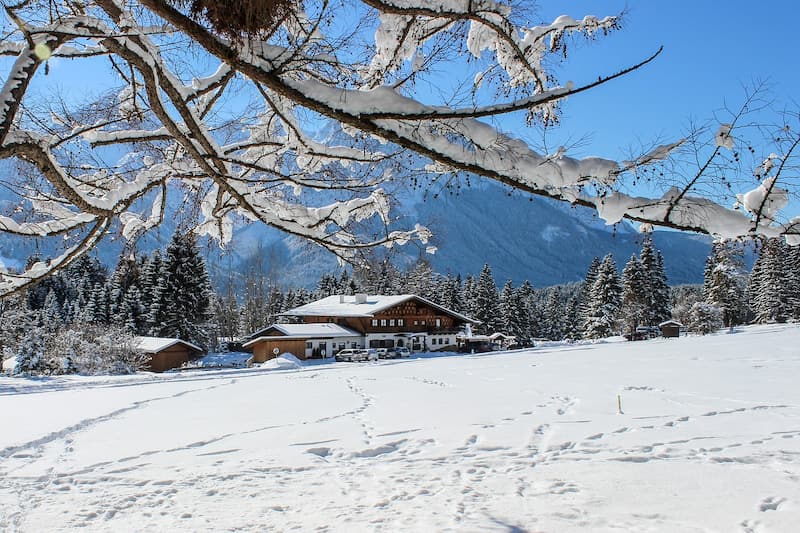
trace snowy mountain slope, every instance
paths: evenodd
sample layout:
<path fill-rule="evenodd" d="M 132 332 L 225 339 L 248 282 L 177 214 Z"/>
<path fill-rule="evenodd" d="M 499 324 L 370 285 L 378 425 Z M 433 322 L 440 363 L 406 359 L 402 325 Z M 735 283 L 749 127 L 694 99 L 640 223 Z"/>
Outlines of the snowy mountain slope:
<path fill-rule="evenodd" d="M 401 224 L 423 223 L 434 231 L 433 243 L 439 248 L 434 255 L 425 254 L 421 248 L 412 244 L 396 249 L 398 263 L 408 263 L 421 255 L 427 258 L 440 273 L 477 274 L 485 262 L 490 264 L 498 284 L 511 277 L 518 284 L 527 278 L 538 287 L 581 280 L 593 257 L 613 253 L 621 270 L 630 255 L 640 250 L 642 236 L 626 223 L 613 227 L 607 226 L 587 209 L 571 207 L 562 203 L 515 194 L 509 197 L 501 187 L 488 184 L 464 190 L 457 196 L 442 195 L 438 198 L 424 200 L 421 194 L 403 194 L 397 210 Z M 259 225 L 253 225 L 239 230 L 230 249 L 233 266 L 251 264 L 254 258 L 265 257 L 268 269 L 283 283 L 313 285 L 322 273 L 339 268 L 334 258 L 317 248 Z M 711 247 L 708 237 L 675 232 L 659 231 L 654 234 L 656 245 L 663 251 L 669 283 L 701 283 L 704 264 Z"/>
<path fill-rule="evenodd" d="M 587 209 L 571 207 L 562 203 L 515 194 L 509 198 L 500 187 L 486 187 L 479 189 L 469 189 L 454 197 L 447 196 L 417 205 L 418 218 L 429 222 L 439 249 L 431 261 L 440 271 L 465 272 L 479 272 L 482 264 L 488 261 L 499 284 L 509 277 L 518 283 L 527 278 L 538 287 L 581 280 L 593 257 L 613 253 L 621 269 L 632 253 L 639 253 L 642 236 L 626 223 L 613 227 L 607 226 Z M 702 282 L 703 265 L 710 249 L 709 239 L 693 235 L 660 231 L 654 234 L 655 243 L 664 253 L 667 276 L 671 284 Z"/>
<path fill-rule="evenodd" d="M 800 391 L 795 383 L 800 361 L 798 326 L 747 327 L 736 334 L 532 350 L 524 352 L 387 361 L 366 364 L 328 363 L 290 371 L 257 369 L 95 378 L 75 376 L 33 380 L 0 378 L 0 530 L 19 532 L 84 528 L 90 531 L 149 530 L 191 530 L 478 531 L 793 531 L 800 520 Z"/>

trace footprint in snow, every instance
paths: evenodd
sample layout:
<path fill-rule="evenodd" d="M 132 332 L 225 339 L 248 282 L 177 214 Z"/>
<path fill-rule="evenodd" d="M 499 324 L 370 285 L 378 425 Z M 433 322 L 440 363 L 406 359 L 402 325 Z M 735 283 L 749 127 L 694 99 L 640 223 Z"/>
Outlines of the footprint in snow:
<path fill-rule="evenodd" d="M 780 505 L 787 501 L 787 498 L 777 497 L 768 497 L 763 500 L 759 505 L 759 512 L 773 511 L 777 511 Z"/>

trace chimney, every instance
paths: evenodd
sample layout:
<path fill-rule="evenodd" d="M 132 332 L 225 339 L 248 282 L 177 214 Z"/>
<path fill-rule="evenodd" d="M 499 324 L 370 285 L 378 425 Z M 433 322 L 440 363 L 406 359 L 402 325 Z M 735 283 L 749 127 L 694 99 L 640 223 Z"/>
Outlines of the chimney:
<path fill-rule="evenodd" d="M 365 294 L 356 294 L 355 297 L 355 303 L 358 304 L 363 304 L 367 303 L 367 295 Z"/>

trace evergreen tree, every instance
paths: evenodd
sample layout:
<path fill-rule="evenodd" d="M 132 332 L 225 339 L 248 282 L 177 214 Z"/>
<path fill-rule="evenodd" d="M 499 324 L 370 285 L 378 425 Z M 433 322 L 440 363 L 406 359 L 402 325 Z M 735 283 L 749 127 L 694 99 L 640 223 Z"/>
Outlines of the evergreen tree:
<path fill-rule="evenodd" d="M 633 254 L 623 270 L 622 282 L 621 318 L 623 325 L 623 330 L 631 333 L 635 331 L 638 326 L 644 323 L 649 323 L 653 299 L 648 277 L 649 272 L 645 268 L 644 264 Z"/>
<path fill-rule="evenodd" d="M 121 307 L 120 320 L 116 325 L 120 327 L 126 332 L 132 335 L 135 335 L 145 330 L 147 316 L 146 311 L 142 303 L 142 296 L 138 287 L 134 282 L 125 292 Z"/>
<path fill-rule="evenodd" d="M 564 338 L 572 341 L 580 339 L 582 336 L 579 307 L 580 307 L 578 296 L 573 296 L 568 301 L 564 317 L 565 318 L 564 327 Z"/>
<path fill-rule="evenodd" d="M 531 282 L 527 280 L 518 288 L 516 298 L 519 303 L 521 319 L 521 331 L 517 341 L 528 346 L 532 343 L 533 339 L 540 336 L 540 317 L 534 301 L 534 290 Z"/>
<path fill-rule="evenodd" d="M 616 323 L 621 301 L 622 290 L 616 264 L 612 256 L 608 254 L 601 263 L 597 271 L 597 275 L 590 292 L 588 317 L 584 327 L 584 336 L 588 338 L 601 338 L 614 335 L 616 331 Z"/>
<path fill-rule="evenodd" d="M 746 314 L 746 277 L 741 247 L 729 244 L 715 243 L 712 247 L 712 251 L 707 263 L 704 273 L 704 295 L 706 303 L 721 309 L 724 327 L 731 327 L 742 323 Z"/>
<path fill-rule="evenodd" d="M 160 254 L 157 250 L 148 264 L 145 277 L 146 287 L 146 295 L 144 299 L 146 303 L 145 328 L 148 335 L 153 336 L 158 336 L 167 318 L 168 290 L 168 280 L 167 273 L 165 269 L 165 263 L 162 259 Z"/>
<path fill-rule="evenodd" d="M 129 312 L 124 309 L 123 303 L 126 299 L 126 295 L 131 286 L 140 284 L 140 278 L 145 277 L 145 273 L 140 271 L 141 263 L 131 256 L 121 258 L 117 266 L 108 283 L 108 320 L 114 324 L 121 325 L 124 323 Z M 140 292 L 139 298 L 141 301 L 142 297 Z"/>
<path fill-rule="evenodd" d="M 477 281 L 475 277 L 471 275 L 467 275 L 464 281 L 462 293 L 462 297 L 461 298 L 464 304 L 464 310 L 466 315 L 471 318 L 476 319 L 478 314 L 477 297 Z"/>
<path fill-rule="evenodd" d="M 210 284 L 204 262 L 199 254 L 193 234 L 183 235 L 176 231 L 167 249 L 162 276 L 157 284 L 153 307 L 157 312 L 149 317 L 155 336 L 174 337 L 203 346 L 207 345 L 209 338 L 207 330 L 207 322 L 209 317 L 210 295 Z"/>
<path fill-rule="evenodd" d="M 800 246 L 790 246 L 787 257 L 787 288 L 789 304 L 792 317 L 795 321 L 800 320 Z"/>
<path fill-rule="evenodd" d="M 565 319 L 563 311 L 563 305 L 561 301 L 561 292 L 559 286 L 554 286 L 548 292 L 548 296 L 544 307 L 543 326 L 541 335 L 551 340 L 557 341 L 564 338 L 564 333 Z"/>
<path fill-rule="evenodd" d="M 110 323 L 110 311 L 109 298 L 106 284 L 97 283 L 92 289 L 88 299 L 80 315 L 82 321 L 86 323 L 92 323 L 101 325 Z"/>
<path fill-rule="evenodd" d="M 582 324 L 586 324 L 589 318 L 591 303 L 591 292 L 598 273 L 601 262 L 599 257 L 595 256 L 588 267 L 580 293 L 579 300 L 579 322 Z"/>
<path fill-rule="evenodd" d="M 63 309 L 58 300 L 55 290 L 52 289 L 47 293 L 41 313 L 41 317 L 42 323 L 47 330 L 57 330 L 64 322 L 64 318 Z"/>
<path fill-rule="evenodd" d="M 500 301 L 498 291 L 489 265 L 485 264 L 476 284 L 475 305 L 476 314 L 471 317 L 481 322 L 477 327 L 478 333 L 488 334 L 503 330 L 503 324 L 500 307 Z"/>
<path fill-rule="evenodd" d="M 362 291 L 368 294 L 387 295 L 394 295 L 399 293 L 399 275 L 397 269 L 387 257 L 381 260 L 373 258 L 367 262 L 365 267 L 361 267 L 355 271 L 354 276 Z"/>
<path fill-rule="evenodd" d="M 410 294 L 414 294 L 430 300 L 435 300 L 437 297 L 437 288 L 440 282 L 440 275 L 435 272 L 427 259 L 420 258 L 413 264 L 404 277 L 404 282 L 403 292 Z"/>
<path fill-rule="evenodd" d="M 506 334 L 515 336 L 519 341 L 523 341 L 525 337 L 525 328 L 523 310 L 523 304 L 519 298 L 519 291 L 514 288 L 510 278 L 505 284 L 500 295 L 500 306 L 503 322 L 503 330 Z"/>
<path fill-rule="evenodd" d="M 653 324 L 657 325 L 666 320 L 671 319 L 671 291 L 667 279 L 664 267 L 664 261 L 660 250 L 657 255 L 656 269 L 654 273 L 653 288 Z"/>
<path fill-rule="evenodd" d="M 793 299 L 792 288 L 789 273 L 789 250 L 783 239 L 779 238 L 767 239 L 762 245 L 757 262 L 754 266 L 748 290 L 751 299 L 750 304 L 755 313 L 755 321 L 759 323 L 779 323 L 786 322 L 793 314 Z"/>
<path fill-rule="evenodd" d="M 447 308 L 460 313 L 464 313 L 464 304 L 462 298 L 462 284 L 460 275 L 455 277 L 449 275 L 442 279 L 440 285 L 440 289 L 437 303 Z"/>
<path fill-rule="evenodd" d="M 16 354 L 16 365 L 12 372 L 15 374 L 21 374 L 28 375 L 41 373 L 45 369 L 43 332 L 39 327 L 33 326 L 28 328 L 20 340 L 18 346 Z"/>
<path fill-rule="evenodd" d="M 655 249 L 652 239 L 648 235 L 644 240 L 640 258 L 645 278 L 645 290 L 647 294 L 647 315 L 645 323 L 649 325 L 657 325 L 671 317 L 670 291 L 666 276 L 661 252 Z"/>
<path fill-rule="evenodd" d="M 38 327 L 39 317 L 39 312 L 27 309 L 24 294 L 0 299 L 0 374 L 4 371 L 2 359 L 11 357 L 18 353 L 21 339 L 31 330 Z M 13 367 L 5 370 L 14 371 Z"/>
<path fill-rule="evenodd" d="M 159 280 L 163 275 L 163 266 L 162 257 L 160 251 L 156 250 L 150 258 L 143 258 L 143 264 L 140 268 L 142 273 L 141 279 L 139 284 L 142 299 L 141 303 L 148 315 L 156 297 L 156 293 Z"/>
<path fill-rule="evenodd" d="M 317 287 L 316 293 L 319 299 L 325 298 L 339 293 L 339 289 L 337 279 L 333 276 L 327 273 L 322 275 Z"/>

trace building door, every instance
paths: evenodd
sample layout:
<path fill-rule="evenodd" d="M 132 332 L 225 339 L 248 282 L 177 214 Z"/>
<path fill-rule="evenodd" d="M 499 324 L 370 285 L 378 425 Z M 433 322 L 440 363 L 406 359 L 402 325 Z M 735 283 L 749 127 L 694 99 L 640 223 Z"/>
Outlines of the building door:
<path fill-rule="evenodd" d="M 328 351 L 328 347 L 327 342 L 320 342 L 319 345 L 319 352 L 321 357 L 324 358 L 329 357 L 330 355 Z"/>

